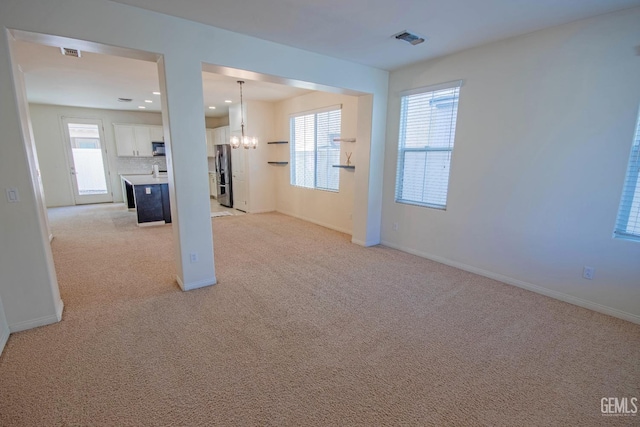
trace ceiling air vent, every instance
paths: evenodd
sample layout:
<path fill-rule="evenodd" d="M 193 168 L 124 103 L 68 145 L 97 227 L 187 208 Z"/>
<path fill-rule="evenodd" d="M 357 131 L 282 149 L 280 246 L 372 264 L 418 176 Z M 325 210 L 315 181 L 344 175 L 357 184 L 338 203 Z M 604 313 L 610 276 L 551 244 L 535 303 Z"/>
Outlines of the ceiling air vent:
<path fill-rule="evenodd" d="M 425 38 L 419 36 L 408 31 L 403 31 L 393 36 L 397 39 L 405 41 L 411 44 L 412 45 L 417 45 L 424 42 Z"/>
<path fill-rule="evenodd" d="M 132 99 L 130 98 L 118 98 L 118 101 L 121 102 L 132 102 Z"/>
<path fill-rule="evenodd" d="M 66 56 L 77 57 L 77 58 L 81 57 L 81 52 L 77 49 L 67 48 L 61 47 L 60 49 L 62 54 Z"/>

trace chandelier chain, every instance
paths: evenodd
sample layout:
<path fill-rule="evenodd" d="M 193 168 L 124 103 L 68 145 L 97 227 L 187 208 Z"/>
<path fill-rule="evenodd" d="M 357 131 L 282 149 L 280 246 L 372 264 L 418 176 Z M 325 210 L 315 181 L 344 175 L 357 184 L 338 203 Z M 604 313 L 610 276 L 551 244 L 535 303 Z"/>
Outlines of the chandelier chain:
<path fill-rule="evenodd" d="M 244 120 L 243 101 L 243 94 L 242 87 L 244 83 L 244 81 L 238 81 L 238 82 L 240 86 L 240 91 L 241 111 L 241 134 L 244 139 Z"/>

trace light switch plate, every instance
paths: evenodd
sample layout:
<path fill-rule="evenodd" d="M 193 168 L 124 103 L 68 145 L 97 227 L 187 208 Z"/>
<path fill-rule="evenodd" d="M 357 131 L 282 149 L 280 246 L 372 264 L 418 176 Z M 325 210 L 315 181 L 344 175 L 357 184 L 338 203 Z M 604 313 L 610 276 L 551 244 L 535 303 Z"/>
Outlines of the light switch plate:
<path fill-rule="evenodd" d="M 17 188 L 6 188 L 6 193 L 7 201 L 11 203 L 14 203 L 19 202 L 19 193 Z"/>
<path fill-rule="evenodd" d="M 151 187 L 145 187 L 145 194 L 149 195 L 150 193 L 151 195 Z"/>

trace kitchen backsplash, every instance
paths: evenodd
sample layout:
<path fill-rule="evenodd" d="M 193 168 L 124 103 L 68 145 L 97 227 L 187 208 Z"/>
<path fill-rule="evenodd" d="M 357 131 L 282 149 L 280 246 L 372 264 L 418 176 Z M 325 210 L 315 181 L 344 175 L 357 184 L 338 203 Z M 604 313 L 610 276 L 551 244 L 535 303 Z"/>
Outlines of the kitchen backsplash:
<path fill-rule="evenodd" d="M 152 173 L 153 165 L 157 164 L 161 171 L 167 171 L 166 157 L 116 157 L 116 169 L 118 174 L 143 174 Z M 209 171 L 215 171 L 215 158 L 207 157 Z"/>
<path fill-rule="evenodd" d="M 118 174 L 152 174 L 153 165 L 157 165 L 161 171 L 167 171 L 166 157 L 159 156 L 157 157 L 116 157 L 116 169 Z"/>

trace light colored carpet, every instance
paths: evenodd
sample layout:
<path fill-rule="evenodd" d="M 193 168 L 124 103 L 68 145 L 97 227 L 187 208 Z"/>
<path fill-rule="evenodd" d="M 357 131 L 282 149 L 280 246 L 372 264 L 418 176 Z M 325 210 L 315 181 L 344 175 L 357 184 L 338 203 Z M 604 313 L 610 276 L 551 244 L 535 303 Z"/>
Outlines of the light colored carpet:
<path fill-rule="evenodd" d="M 90 425 L 94 426 L 381 425 L 637 425 L 640 417 L 611 418 L 600 415 L 601 397 L 640 397 L 640 327 L 635 325 L 385 247 L 362 248 L 350 243 L 349 236 L 279 214 L 233 216 L 213 223 L 218 285 L 184 293 L 175 285 L 171 226 L 136 228 L 134 215 L 118 205 L 52 209 L 53 249 L 65 310 L 61 323 L 12 335 L 0 360 L 0 426 Z"/>

